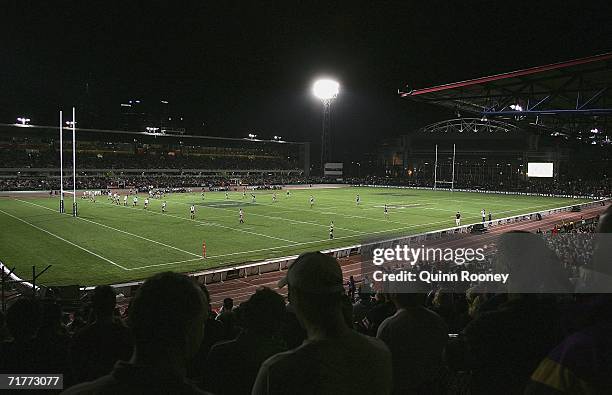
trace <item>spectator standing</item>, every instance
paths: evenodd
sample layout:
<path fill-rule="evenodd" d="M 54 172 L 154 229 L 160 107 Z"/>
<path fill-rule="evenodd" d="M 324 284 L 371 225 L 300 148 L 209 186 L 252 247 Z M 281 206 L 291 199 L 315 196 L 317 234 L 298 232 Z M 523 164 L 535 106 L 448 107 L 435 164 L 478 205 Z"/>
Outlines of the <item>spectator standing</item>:
<path fill-rule="evenodd" d="M 290 267 L 285 278 L 279 282 L 279 286 L 289 285 L 289 300 L 293 304 L 298 318 L 307 331 L 308 338 L 301 346 L 293 350 L 278 354 L 265 361 L 258 374 L 252 394 L 369 394 L 389 394 L 391 390 L 391 360 L 389 351 L 382 341 L 364 336 L 347 327 L 343 313 L 343 302 L 344 292 L 342 272 L 338 263 L 333 257 L 317 252 L 303 253 Z"/>
<path fill-rule="evenodd" d="M 424 307 L 427 289 L 420 290 L 399 290 L 390 294 L 390 298 L 397 308 L 396 314 L 384 320 L 378 329 L 377 337 L 385 342 L 392 354 L 393 374 L 393 394 L 403 394 L 442 393 L 441 382 L 441 374 L 443 370 L 442 356 L 448 337 L 448 329 L 443 319 L 436 313 Z"/>

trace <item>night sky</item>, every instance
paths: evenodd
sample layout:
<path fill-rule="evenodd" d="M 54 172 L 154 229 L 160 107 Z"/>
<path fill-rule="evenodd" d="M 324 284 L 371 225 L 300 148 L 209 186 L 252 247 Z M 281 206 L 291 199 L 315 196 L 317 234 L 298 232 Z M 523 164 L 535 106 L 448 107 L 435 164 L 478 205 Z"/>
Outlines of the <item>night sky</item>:
<path fill-rule="evenodd" d="M 95 127 L 112 127 L 118 124 L 119 104 L 130 99 L 170 101 L 172 113 L 184 115 L 190 133 L 242 137 L 252 131 L 265 138 L 276 134 L 291 140 L 319 142 L 322 106 L 310 93 L 311 82 L 320 75 L 334 76 L 342 85 L 333 113 L 336 150 L 341 156 L 352 150 L 362 150 L 381 137 L 398 135 L 451 115 L 441 110 L 399 99 L 397 89 L 407 85 L 418 88 L 612 51 L 612 6 L 609 1 L 457 1 L 345 2 L 341 3 L 306 1 L 253 2 L 239 1 L 120 1 L 4 1 L 0 43 L 0 122 L 13 123 L 17 116 L 29 116 L 34 124 L 55 124 L 57 110 L 89 100 L 98 116 Z"/>

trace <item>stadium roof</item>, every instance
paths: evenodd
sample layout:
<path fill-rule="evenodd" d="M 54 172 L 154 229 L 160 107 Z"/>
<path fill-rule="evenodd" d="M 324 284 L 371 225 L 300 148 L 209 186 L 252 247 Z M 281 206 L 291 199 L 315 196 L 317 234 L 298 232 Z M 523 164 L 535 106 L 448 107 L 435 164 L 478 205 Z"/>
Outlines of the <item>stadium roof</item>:
<path fill-rule="evenodd" d="M 484 77 L 425 88 L 398 92 L 401 97 L 454 109 L 459 116 L 466 113 L 485 118 L 495 117 L 520 122 L 527 122 L 533 126 L 558 130 L 573 131 L 597 127 L 608 130 L 612 119 L 612 52 L 599 55 L 493 75 Z"/>

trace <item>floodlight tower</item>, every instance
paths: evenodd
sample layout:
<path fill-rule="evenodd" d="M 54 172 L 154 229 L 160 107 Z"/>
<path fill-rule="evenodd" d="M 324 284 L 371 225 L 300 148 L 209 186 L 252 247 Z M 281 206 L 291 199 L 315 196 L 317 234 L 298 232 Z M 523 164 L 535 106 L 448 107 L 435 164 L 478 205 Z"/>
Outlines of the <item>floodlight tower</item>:
<path fill-rule="evenodd" d="M 330 128 L 331 126 L 331 106 L 333 101 L 337 96 L 339 92 L 339 84 L 337 81 L 329 79 L 320 79 L 314 83 L 312 91 L 315 96 L 322 101 L 323 105 L 322 139 L 321 152 L 321 167 L 324 174 L 325 163 L 332 159 L 332 149 Z"/>

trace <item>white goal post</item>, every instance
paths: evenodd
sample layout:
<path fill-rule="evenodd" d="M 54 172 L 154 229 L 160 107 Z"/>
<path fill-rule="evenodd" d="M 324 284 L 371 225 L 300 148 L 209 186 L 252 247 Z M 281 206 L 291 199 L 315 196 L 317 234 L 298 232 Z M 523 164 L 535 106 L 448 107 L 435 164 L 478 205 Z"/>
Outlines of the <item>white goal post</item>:
<path fill-rule="evenodd" d="M 72 133 L 72 191 L 69 190 L 65 191 L 63 181 L 64 176 L 63 159 L 63 111 L 59 110 L 59 143 L 60 179 L 60 205 L 59 209 L 60 213 L 65 213 L 64 196 L 65 193 L 72 194 L 73 198 L 72 211 L 72 215 L 76 217 L 78 214 L 78 209 L 76 195 L 76 146 L 75 129 L 76 125 L 75 112 L 74 106 L 72 109 L 72 121 L 67 123 L 71 125 Z"/>
<path fill-rule="evenodd" d="M 437 170 L 438 168 L 438 146 L 436 143 L 435 147 L 435 151 L 434 172 L 434 181 L 433 190 L 437 189 L 438 184 L 451 184 L 451 191 L 455 190 L 454 189 L 455 173 L 455 166 L 456 146 L 457 145 L 453 144 L 452 170 L 451 181 L 443 180 L 438 180 L 437 176 L 438 174 Z"/>

